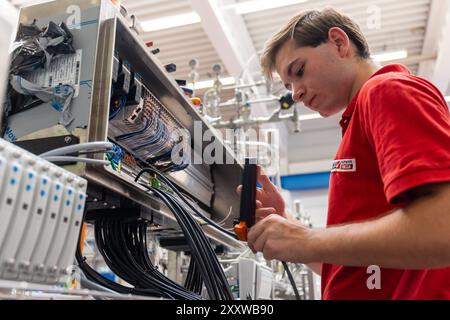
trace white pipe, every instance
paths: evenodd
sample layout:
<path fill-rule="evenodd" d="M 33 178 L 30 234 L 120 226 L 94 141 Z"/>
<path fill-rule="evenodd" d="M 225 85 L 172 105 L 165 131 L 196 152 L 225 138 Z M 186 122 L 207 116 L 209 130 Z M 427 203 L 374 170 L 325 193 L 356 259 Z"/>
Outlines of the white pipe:
<path fill-rule="evenodd" d="M 266 84 L 266 81 L 260 81 L 258 82 L 257 82 L 249 84 L 238 85 L 230 86 L 223 86 L 222 90 L 239 89 L 247 88 L 255 86 L 258 86 Z"/>
<path fill-rule="evenodd" d="M 264 98 L 247 101 L 247 104 L 252 105 L 252 104 L 256 104 L 270 102 L 278 102 L 279 100 L 279 98 L 274 96 L 272 97 Z M 225 107 L 238 105 L 239 104 L 234 101 L 230 101 L 232 102 L 226 102 L 219 104 L 219 107 Z"/>
<path fill-rule="evenodd" d="M 277 110 L 273 111 L 271 115 L 267 117 L 261 117 L 253 118 L 248 120 L 238 119 L 228 121 L 214 122 L 212 124 L 215 128 L 234 127 L 241 127 L 245 125 L 255 125 L 272 122 L 275 122 L 287 119 L 293 118 L 293 115 L 280 115 L 281 108 L 277 109 Z"/>

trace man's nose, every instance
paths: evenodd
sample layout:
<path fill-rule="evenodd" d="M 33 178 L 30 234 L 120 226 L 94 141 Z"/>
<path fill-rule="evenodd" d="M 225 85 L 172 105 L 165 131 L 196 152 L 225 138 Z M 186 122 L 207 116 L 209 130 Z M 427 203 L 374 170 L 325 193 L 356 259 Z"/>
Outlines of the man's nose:
<path fill-rule="evenodd" d="M 295 102 L 300 102 L 301 100 L 304 96 L 305 90 L 302 88 L 297 87 L 293 86 L 293 93 L 292 97 Z"/>

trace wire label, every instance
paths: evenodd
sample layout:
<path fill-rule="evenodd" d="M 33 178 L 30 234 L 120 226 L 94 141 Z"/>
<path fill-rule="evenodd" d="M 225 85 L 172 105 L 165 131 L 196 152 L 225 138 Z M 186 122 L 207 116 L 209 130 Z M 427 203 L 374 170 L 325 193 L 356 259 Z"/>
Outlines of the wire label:
<path fill-rule="evenodd" d="M 80 78 L 82 55 L 82 50 L 78 49 L 75 54 L 67 54 L 53 60 L 48 68 L 44 69 L 39 69 L 32 72 L 25 76 L 25 79 L 37 85 L 45 88 L 50 87 L 57 87 L 60 83 L 65 84 L 72 85 L 75 90 L 74 97 L 79 96 Z"/>

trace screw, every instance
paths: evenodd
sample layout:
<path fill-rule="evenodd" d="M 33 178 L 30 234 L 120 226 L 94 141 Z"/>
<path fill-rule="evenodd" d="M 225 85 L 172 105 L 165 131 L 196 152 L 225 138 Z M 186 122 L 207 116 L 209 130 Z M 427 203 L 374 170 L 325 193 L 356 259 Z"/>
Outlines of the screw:
<path fill-rule="evenodd" d="M 19 268 L 23 270 L 27 270 L 30 266 L 30 262 L 26 261 L 23 261 L 19 263 Z"/>
<path fill-rule="evenodd" d="M 67 135 L 64 139 L 64 140 L 66 144 L 70 144 L 72 141 L 72 137 L 68 136 Z"/>
<path fill-rule="evenodd" d="M 42 273 L 45 267 L 44 264 L 38 264 L 40 265 L 35 265 L 34 268 L 35 272 L 38 273 Z"/>
<path fill-rule="evenodd" d="M 52 266 L 54 267 L 50 267 L 48 270 L 48 273 L 51 275 L 53 275 L 57 273 L 58 269 L 58 267 L 56 266 Z"/>
<path fill-rule="evenodd" d="M 11 269 L 14 265 L 15 263 L 15 259 L 11 258 L 12 259 L 8 259 L 7 262 L 6 260 L 4 264 L 7 269 Z"/>

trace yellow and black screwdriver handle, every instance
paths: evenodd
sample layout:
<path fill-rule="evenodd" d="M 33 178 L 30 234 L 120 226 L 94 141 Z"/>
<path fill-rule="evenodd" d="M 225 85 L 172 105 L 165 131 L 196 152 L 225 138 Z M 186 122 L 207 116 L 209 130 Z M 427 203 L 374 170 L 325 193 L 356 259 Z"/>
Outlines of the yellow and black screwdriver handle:
<path fill-rule="evenodd" d="M 250 158 L 246 158 L 244 168 L 242 183 L 241 197 L 240 204 L 240 216 L 238 220 L 235 224 L 234 229 L 238 239 L 242 241 L 247 241 L 247 237 L 248 229 L 252 227 L 255 223 L 256 199 L 257 168 L 256 159 Z"/>

